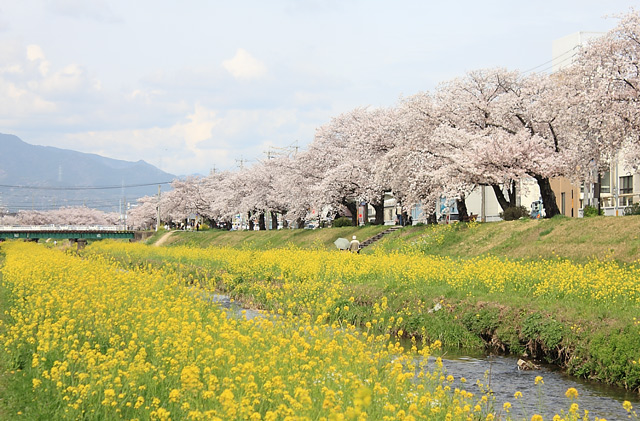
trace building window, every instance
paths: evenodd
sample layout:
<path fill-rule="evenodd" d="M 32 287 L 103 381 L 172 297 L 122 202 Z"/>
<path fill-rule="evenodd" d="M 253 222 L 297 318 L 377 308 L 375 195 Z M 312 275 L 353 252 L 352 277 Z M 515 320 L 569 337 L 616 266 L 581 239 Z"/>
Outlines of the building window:
<path fill-rule="evenodd" d="M 611 182 L 610 181 L 611 177 L 610 176 L 610 171 L 606 171 L 601 177 L 600 182 L 601 183 L 600 188 L 600 192 L 603 193 L 609 193 L 611 192 L 610 187 Z"/>
<path fill-rule="evenodd" d="M 628 176 L 620 177 L 620 194 L 629 194 L 633 193 L 633 176 L 629 175 L 631 176 Z"/>
<path fill-rule="evenodd" d="M 633 203 L 633 196 L 623 196 L 619 198 L 619 206 L 623 207 L 632 205 Z"/>

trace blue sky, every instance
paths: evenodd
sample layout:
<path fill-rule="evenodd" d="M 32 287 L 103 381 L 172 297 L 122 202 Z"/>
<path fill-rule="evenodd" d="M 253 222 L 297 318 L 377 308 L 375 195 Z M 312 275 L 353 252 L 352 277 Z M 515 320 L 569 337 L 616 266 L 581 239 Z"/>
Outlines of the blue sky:
<path fill-rule="evenodd" d="M 18 135 L 28 143 L 60 147 L 133 161 L 142 159 L 174 174 L 208 173 L 212 169 L 235 169 L 239 159 L 262 160 L 270 147 L 305 146 L 313 139 L 315 128 L 329 121 L 331 117 L 359 106 L 391 106 L 401 97 L 434 88 L 440 83 L 478 68 L 503 67 L 510 69 L 548 71 L 552 40 L 579 31 L 607 31 L 616 25 L 615 15 L 627 12 L 640 2 L 624 0 L 539 0 L 534 2 L 494 1 L 459 1 L 455 2 L 351 0 L 200 1 L 124 0 L 0 0 L 0 132 Z"/>

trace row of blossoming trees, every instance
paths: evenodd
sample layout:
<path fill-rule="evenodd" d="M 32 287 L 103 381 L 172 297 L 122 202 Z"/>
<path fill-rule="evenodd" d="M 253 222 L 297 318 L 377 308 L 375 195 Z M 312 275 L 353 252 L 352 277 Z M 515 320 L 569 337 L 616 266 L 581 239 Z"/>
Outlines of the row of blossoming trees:
<path fill-rule="evenodd" d="M 310 209 L 349 209 L 355 219 L 357 202 L 368 202 L 376 209 L 376 222 L 383 222 L 383 193 L 388 190 L 406 208 L 418 202 L 430 215 L 439 196 L 455 197 L 463 217 L 466 210 L 464 199 L 479 185 L 491 186 L 502 209 L 515 205 L 515 186 L 524 176 L 536 179 L 548 218 L 559 213 L 549 179 L 563 175 L 577 181 L 595 166 L 603 172 L 617 153 L 623 155 L 629 167 L 635 171 L 640 165 L 639 117 L 640 15 L 632 11 L 621 18 L 616 28 L 575 52 L 572 65 L 553 74 L 529 74 L 501 69 L 478 70 L 441 84 L 434 92 L 422 92 L 403 99 L 390 108 L 358 108 L 340 115 L 318 129 L 307 150 L 295 155 L 270 159 L 236 172 L 224 172 L 174 182 L 172 191 L 163 194 L 160 200 L 161 220 L 166 221 L 183 219 L 192 213 L 218 222 L 229 221 L 236 214 L 250 214 L 263 221 L 264 212 L 280 213 L 290 220 L 304 217 Z M 155 219 L 158 198 L 145 196 L 129 216 L 136 225 L 151 225 Z"/>
<path fill-rule="evenodd" d="M 85 226 L 106 226 L 119 225 L 123 224 L 121 216 L 117 213 L 109 213 L 83 206 L 73 206 L 71 207 L 62 207 L 58 209 L 48 211 L 30 210 L 22 210 L 14 215 L 4 214 L 0 208 L 0 225 L 5 226 L 46 225 L 62 225 Z"/>
<path fill-rule="evenodd" d="M 640 15 L 632 11 L 621 18 L 616 28 L 575 52 L 572 65 L 553 74 L 529 74 L 501 69 L 478 70 L 441 84 L 434 92 L 422 92 L 406 98 L 389 108 L 358 108 L 340 115 L 318 129 L 307 150 L 297 154 L 267 160 L 236 172 L 225 172 L 173 181 L 172 190 L 158 197 L 143 197 L 129 215 L 129 224 L 138 227 L 153 226 L 159 206 L 161 221 L 183 221 L 190 215 L 197 215 L 216 223 L 229 223 L 236 214 L 244 214 L 264 225 L 266 212 L 285 215 L 288 220 L 303 218 L 310 209 L 350 210 L 355 222 L 357 202 L 368 202 L 375 208 L 377 223 L 383 222 L 383 199 L 385 191 L 390 191 L 403 207 L 421 204 L 429 216 L 439 197 L 456 198 L 461 218 L 466 214 L 465 198 L 479 185 L 491 186 L 502 209 L 515 206 L 517 181 L 525 177 L 535 178 L 548 218 L 559 213 L 550 183 L 551 177 L 566 176 L 577 181 L 596 166 L 602 172 L 616 155 L 622 154 L 631 170 L 637 170 L 640 165 L 639 117 Z"/>

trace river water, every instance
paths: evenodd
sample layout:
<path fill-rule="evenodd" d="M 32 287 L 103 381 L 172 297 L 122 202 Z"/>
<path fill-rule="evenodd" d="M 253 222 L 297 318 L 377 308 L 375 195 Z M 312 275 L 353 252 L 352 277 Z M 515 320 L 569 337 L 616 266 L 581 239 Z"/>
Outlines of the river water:
<path fill-rule="evenodd" d="M 605 418 L 609 421 L 628 419 L 628 414 L 621 404 L 626 400 L 630 401 L 635 409 L 639 408 L 640 402 L 639 396 L 622 388 L 613 387 L 568 376 L 553 366 L 541 365 L 539 370 L 518 370 L 517 357 L 484 355 L 466 355 L 457 350 L 445 353 L 442 358 L 444 367 L 448 373 L 454 376 L 459 387 L 460 376 L 466 378 L 465 390 L 476 392 L 480 392 L 475 383 L 479 380 L 490 387 L 496 399 L 494 408 L 498 412 L 502 411 L 504 402 L 510 402 L 512 406 L 509 415 L 516 419 L 530 419 L 533 414 L 543 415 L 545 419 L 552 419 L 554 415 L 562 410 L 568 411 L 571 402 L 565 395 L 566 390 L 572 387 L 578 390 L 579 395 L 577 401 L 582 416 L 587 409 L 591 420 L 595 417 Z M 535 385 L 536 376 L 542 376 L 544 384 L 540 386 Z M 514 395 L 518 390 L 524 397 L 515 400 Z M 434 359 L 430 358 L 429 365 L 433 364 Z"/>
<path fill-rule="evenodd" d="M 442 357 L 443 365 L 447 373 L 455 377 L 454 385 L 474 393 L 482 394 L 476 384 L 478 380 L 492 390 L 495 397 L 494 409 L 504 419 L 506 415 L 503 410 L 503 403 L 510 402 L 512 406 L 508 415 L 515 419 L 523 419 L 530 420 L 532 415 L 538 414 L 549 420 L 562 410 L 568 411 L 572 402 L 564 395 L 568 388 L 576 388 L 579 394 L 577 401 L 580 415 L 584 415 L 584 410 L 589 410 L 589 419 L 604 418 L 609 421 L 628 419 L 628 413 L 622 407 L 623 401 L 630 401 L 635 409 L 640 408 L 640 396 L 624 389 L 568 376 L 553 366 L 540 365 L 539 370 L 519 370 L 517 364 L 518 357 L 466 353 L 459 350 L 447 350 Z M 194 288 L 193 292 L 198 298 L 218 305 L 229 310 L 231 314 L 248 319 L 264 317 L 264 313 L 254 310 L 241 308 L 230 300 L 229 296 Z M 535 385 L 536 376 L 542 376 L 544 384 L 540 386 Z M 436 358 L 430 357 L 427 368 L 432 367 Z M 518 390 L 524 397 L 515 400 L 514 395 Z M 463 386 L 460 381 L 461 376 L 467 380 Z"/>

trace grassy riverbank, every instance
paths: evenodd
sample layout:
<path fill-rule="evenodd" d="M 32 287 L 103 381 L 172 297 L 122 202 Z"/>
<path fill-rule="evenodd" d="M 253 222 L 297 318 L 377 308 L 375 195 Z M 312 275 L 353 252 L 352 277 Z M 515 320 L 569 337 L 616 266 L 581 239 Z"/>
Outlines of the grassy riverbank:
<path fill-rule="evenodd" d="M 334 241 L 339 237 L 351 239 L 354 234 L 361 242 L 390 227 L 384 226 L 366 226 L 362 227 L 349 227 L 318 229 L 313 230 L 309 229 L 254 231 L 241 231 L 209 230 L 196 232 L 175 230 L 163 245 L 169 246 L 184 245 L 200 247 L 207 247 L 211 246 L 224 247 L 263 249 L 285 247 L 291 245 L 303 248 L 320 248 L 330 250 L 335 249 Z M 146 243 L 152 244 L 159 240 L 167 231 L 160 231 L 152 236 Z"/>
<path fill-rule="evenodd" d="M 406 227 L 389 235 L 369 248 L 364 249 L 362 253 L 371 253 L 380 248 L 386 251 L 413 249 L 421 251 L 426 254 L 465 258 L 487 255 L 516 259 L 533 259 L 562 257 L 577 262 L 586 262 L 593 259 L 608 260 L 630 263 L 640 259 L 640 216 L 598 217 L 578 219 L 559 217 L 548 220 L 522 220 L 505 222 Z M 198 232 L 175 232 L 165 245 L 220 246 L 263 249 L 293 245 L 303 248 L 323 248 L 327 250 L 336 249 L 332 242 L 339 237 L 349 238 L 356 234 L 361 242 L 389 227 L 369 226 L 358 228 L 330 228 L 311 230 L 249 231 L 229 231 L 213 230 Z M 150 244 L 158 240 L 163 232 L 149 239 Z"/>

